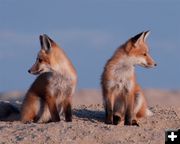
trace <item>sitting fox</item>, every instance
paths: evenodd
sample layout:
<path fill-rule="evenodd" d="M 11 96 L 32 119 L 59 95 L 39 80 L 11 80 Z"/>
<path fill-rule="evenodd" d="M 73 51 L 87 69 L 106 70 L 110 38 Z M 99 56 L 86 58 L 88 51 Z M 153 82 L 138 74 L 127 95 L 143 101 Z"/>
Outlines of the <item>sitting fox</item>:
<path fill-rule="evenodd" d="M 21 120 L 23 123 L 32 122 L 38 122 L 43 123 L 51 121 L 55 122 L 60 121 L 60 114 L 62 111 L 65 116 L 65 120 L 68 122 L 72 121 L 72 109 L 71 100 L 76 88 L 77 76 L 75 69 L 63 50 L 50 38 L 45 34 L 40 36 L 40 40 L 41 48 L 37 56 L 35 64 L 30 68 L 28 72 L 35 75 L 39 75 L 33 83 L 27 92 L 21 108 Z"/>
<path fill-rule="evenodd" d="M 123 119 L 125 125 L 138 125 L 137 118 L 143 117 L 145 116 L 152 115 L 152 113 L 147 107 L 146 101 L 142 91 L 140 87 L 136 82 L 135 69 L 135 65 L 139 65 L 146 68 L 150 68 L 156 66 L 156 64 L 149 54 L 148 46 L 146 42 L 146 39 L 150 31 L 146 31 L 138 34 L 130 39 L 116 50 L 114 54 L 107 62 L 104 69 L 101 79 L 102 91 L 104 103 L 105 113 L 105 123 L 109 124 L 113 124 L 117 125 Z"/>

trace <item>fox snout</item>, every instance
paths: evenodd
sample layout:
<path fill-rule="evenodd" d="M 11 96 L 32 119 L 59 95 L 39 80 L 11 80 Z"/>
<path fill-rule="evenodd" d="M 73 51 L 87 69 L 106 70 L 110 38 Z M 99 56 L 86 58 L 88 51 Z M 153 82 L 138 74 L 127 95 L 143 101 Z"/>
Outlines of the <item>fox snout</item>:
<path fill-rule="evenodd" d="M 152 68 L 158 65 L 156 63 L 150 64 L 148 63 L 143 66 L 147 68 Z"/>
<path fill-rule="evenodd" d="M 28 73 L 36 75 L 40 73 L 39 69 L 38 71 L 37 68 L 33 65 L 28 71 Z"/>
<path fill-rule="evenodd" d="M 142 64 L 144 67 L 148 68 L 152 68 L 158 65 L 157 64 L 150 56 L 148 58 L 147 56 L 146 62 Z"/>
<path fill-rule="evenodd" d="M 34 63 L 33 66 L 27 71 L 31 74 L 36 75 L 40 74 L 44 71 L 46 71 L 43 69 L 46 69 L 42 66 L 44 65 L 41 65 L 36 61 L 35 65 Z"/>
<path fill-rule="evenodd" d="M 35 61 L 37 62 L 27 71 L 31 74 L 36 75 L 44 73 L 44 72 L 48 72 L 52 71 L 52 69 L 50 65 L 48 64 L 42 63 L 44 62 L 39 63 L 39 61 Z"/>
<path fill-rule="evenodd" d="M 37 74 L 39 74 L 39 72 L 35 71 L 34 72 L 31 68 L 30 70 L 29 68 L 28 73 L 36 75 Z"/>
<path fill-rule="evenodd" d="M 29 68 L 28 73 L 31 73 L 31 69 L 30 70 Z"/>
<path fill-rule="evenodd" d="M 155 63 L 151 64 L 148 64 L 149 67 L 154 67 L 158 65 Z"/>

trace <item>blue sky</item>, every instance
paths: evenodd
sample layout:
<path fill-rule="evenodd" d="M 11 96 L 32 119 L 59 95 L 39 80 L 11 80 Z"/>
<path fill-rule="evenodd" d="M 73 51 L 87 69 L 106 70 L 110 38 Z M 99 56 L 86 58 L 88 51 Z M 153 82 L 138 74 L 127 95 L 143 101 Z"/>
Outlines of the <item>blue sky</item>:
<path fill-rule="evenodd" d="M 156 61 L 159 66 L 153 69 L 148 69 L 137 67 L 137 72 L 138 82 L 145 88 L 155 88 L 180 89 L 180 79 L 179 75 L 180 71 L 180 13 L 180 0 L 54 0 L 50 1 L 40 0 L 33 0 L 29 1 L 21 0 L 0 0 L 0 86 L 0 91 L 19 90 L 27 90 L 35 78 L 35 76 L 28 74 L 27 71 L 35 61 L 36 55 L 40 47 L 39 40 L 39 35 L 45 33 L 49 35 L 53 39 L 63 48 L 73 62 L 77 70 L 79 78 L 78 88 L 100 88 L 100 77 L 106 60 L 110 58 L 117 47 L 123 43 L 132 36 L 144 30 L 151 30 L 151 34 L 149 35 L 148 42 L 152 56 Z"/>

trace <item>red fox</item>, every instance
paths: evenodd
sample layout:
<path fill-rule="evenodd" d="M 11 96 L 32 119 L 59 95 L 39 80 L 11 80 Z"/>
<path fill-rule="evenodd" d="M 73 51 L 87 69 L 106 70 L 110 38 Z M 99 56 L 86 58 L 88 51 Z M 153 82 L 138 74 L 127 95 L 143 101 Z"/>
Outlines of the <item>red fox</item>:
<path fill-rule="evenodd" d="M 149 54 L 148 46 L 146 42 L 146 39 L 150 31 L 146 31 L 138 34 L 130 39 L 116 50 L 112 57 L 108 60 L 104 68 L 103 75 L 102 73 L 101 80 L 102 90 L 105 112 L 105 124 L 113 124 L 117 125 L 123 119 L 125 125 L 138 125 L 137 118 L 143 117 L 145 116 L 152 115 L 152 113 L 147 107 L 146 101 L 142 91 L 139 85 L 137 84 L 134 69 L 136 64 L 144 67 L 149 68 L 153 67 L 157 65 L 154 61 Z"/>
<path fill-rule="evenodd" d="M 75 90 L 77 81 L 77 76 L 76 71 L 70 60 L 68 58 L 63 50 L 50 38 L 45 34 L 39 36 L 40 40 L 41 48 L 39 52 L 35 64 L 27 71 L 30 73 L 35 75 L 39 75 L 33 83 L 27 92 L 21 108 L 21 120 L 23 123 L 32 122 L 38 122 L 40 123 L 52 121 L 55 122 L 60 121 L 60 117 L 59 115 L 62 111 L 65 116 L 65 119 L 67 122 L 72 121 L 72 108 L 71 100 Z"/>

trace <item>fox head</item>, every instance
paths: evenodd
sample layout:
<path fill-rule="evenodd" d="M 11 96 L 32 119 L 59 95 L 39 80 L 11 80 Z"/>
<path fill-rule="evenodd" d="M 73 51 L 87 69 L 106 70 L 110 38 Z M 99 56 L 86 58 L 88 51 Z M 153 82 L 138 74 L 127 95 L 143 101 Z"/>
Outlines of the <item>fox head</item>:
<path fill-rule="evenodd" d="M 149 49 L 147 43 L 146 44 L 146 39 L 150 32 L 148 31 L 144 32 L 142 32 L 133 37 L 130 40 L 129 39 L 125 48 L 125 50 L 128 56 L 131 60 L 131 63 L 134 65 L 139 65 L 144 67 L 149 68 L 153 67 L 157 65 L 150 55 L 149 53 Z"/>
<path fill-rule="evenodd" d="M 35 75 L 54 70 L 57 71 L 59 69 L 60 65 L 60 60 L 62 56 L 63 50 L 61 53 L 61 51 L 55 42 L 45 34 L 39 36 L 41 47 L 41 48 L 38 54 L 35 62 L 32 67 L 28 70 L 28 72 Z"/>

